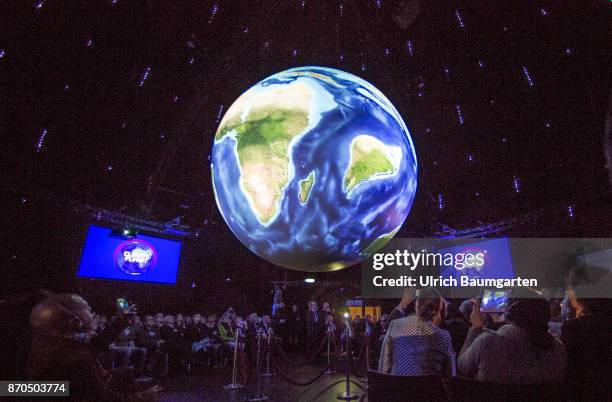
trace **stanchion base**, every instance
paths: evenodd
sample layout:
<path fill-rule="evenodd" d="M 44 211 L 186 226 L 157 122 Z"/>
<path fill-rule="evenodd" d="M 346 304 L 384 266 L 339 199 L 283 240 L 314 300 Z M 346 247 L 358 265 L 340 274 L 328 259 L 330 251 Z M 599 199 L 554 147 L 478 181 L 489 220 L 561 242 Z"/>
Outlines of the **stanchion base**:
<path fill-rule="evenodd" d="M 248 399 L 246 399 L 246 401 L 253 402 L 268 400 L 270 398 L 266 395 L 262 395 L 258 396 L 251 397 Z"/>
<path fill-rule="evenodd" d="M 340 400 L 356 400 L 360 398 L 360 396 L 356 394 L 352 393 L 348 394 L 346 392 L 342 392 L 337 395 L 337 399 Z"/>
<path fill-rule="evenodd" d="M 262 376 L 265 377 L 271 377 L 275 375 L 275 373 L 263 373 Z"/>
<path fill-rule="evenodd" d="M 237 383 L 233 383 L 231 384 L 225 385 L 223 388 L 227 390 L 231 390 L 244 388 L 245 387 L 241 384 Z"/>

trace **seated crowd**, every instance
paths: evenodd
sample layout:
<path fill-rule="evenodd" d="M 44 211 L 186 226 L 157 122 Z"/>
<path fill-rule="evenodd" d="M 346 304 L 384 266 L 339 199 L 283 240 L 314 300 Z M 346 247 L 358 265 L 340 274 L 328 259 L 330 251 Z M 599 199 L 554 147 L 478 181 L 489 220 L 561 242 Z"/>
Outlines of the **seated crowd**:
<path fill-rule="evenodd" d="M 602 308 L 604 301 L 580 298 L 571 293 L 562 303 L 538 299 L 523 299 L 514 301 L 503 316 L 481 314 L 478 300 L 467 300 L 460 304 L 446 302 L 435 289 L 424 289 L 417 298 L 412 290 L 407 290 L 399 305 L 379 318 L 368 316 L 347 320 L 338 314 L 326 302 L 321 309 L 312 300 L 303 314 L 296 304 L 287 309 L 281 304 L 275 307 L 275 316 L 251 314 L 243 318 L 230 306 L 222 315 L 197 313 L 190 315 L 157 313 L 140 315 L 132 310 L 120 310 L 112 318 L 92 313 L 86 301 L 76 295 L 48 295 L 32 312 L 33 337 L 30 361 L 32 379 L 70 378 L 77 385 L 81 381 L 96 384 L 101 395 L 108 391 L 102 379 L 109 372 L 129 371 L 134 379 L 167 375 L 195 361 L 203 362 L 211 368 L 231 368 L 235 349 L 239 345 L 242 375 L 247 376 L 256 359 L 258 336 L 273 336 L 284 350 L 308 355 L 320 349 L 328 334 L 342 352 L 346 323 L 350 325 L 353 357 L 362 356 L 363 350 L 372 359 L 379 357 L 379 372 L 410 376 L 437 375 L 448 377 L 459 375 L 490 382 L 517 384 L 572 382 L 576 393 L 583 395 L 607 382 L 606 375 L 610 362 L 611 333 L 606 324 L 609 313 Z M 553 317 L 551 311 L 560 313 Z"/>

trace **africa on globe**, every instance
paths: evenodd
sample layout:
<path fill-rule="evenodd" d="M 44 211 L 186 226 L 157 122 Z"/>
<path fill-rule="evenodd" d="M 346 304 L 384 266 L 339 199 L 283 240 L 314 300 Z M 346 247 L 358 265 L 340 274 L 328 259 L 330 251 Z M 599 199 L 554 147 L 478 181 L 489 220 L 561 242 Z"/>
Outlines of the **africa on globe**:
<path fill-rule="evenodd" d="M 240 96 L 226 112 L 216 132 L 211 159 L 213 189 L 219 210 L 234 235 L 254 253 L 273 264 L 292 269 L 312 272 L 337 270 L 358 263 L 382 247 L 401 227 L 410 211 L 417 185 L 417 159 L 410 134 L 398 111 L 382 93 L 371 84 L 353 74 L 330 68 L 309 66 L 291 69 L 273 75 L 256 84 Z"/>

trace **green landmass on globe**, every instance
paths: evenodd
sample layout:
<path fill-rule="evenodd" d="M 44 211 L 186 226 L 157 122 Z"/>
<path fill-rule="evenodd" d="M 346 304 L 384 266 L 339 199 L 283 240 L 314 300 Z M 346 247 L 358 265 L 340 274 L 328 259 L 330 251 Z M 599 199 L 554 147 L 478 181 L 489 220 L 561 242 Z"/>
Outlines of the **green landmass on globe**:
<path fill-rule="evenodd" d="M 362 255 L 366 258 L 377 252 L 383 248 L 397 233 L 400 230 L 401 226 L 400 224 L 399 226 L 389 233 L 384 234 L 375 239 L 371 244 L 362 251 Z"/>
<path fill-rule="evenodd" d="M 236 149 L 241 172 L 241 188 L 249 201 L 258 220 L 263 224 L 269 223 L 277 215 L 284 192 L 289 180 L 289 145 L 294 137 L 304 132 L 309 122 L 308 118 L 309 102 L 312 96 L 311 90 L 299 83 L 289 84 L 291 93 L 286 88 L 274 90 L 276 97 L 251 95 L 258 101 L 250 103 L 245 101 L 230 110 L 217 131 L 214 141 L 221 141 L 226 136 L 233 136 L 236 141 Z M 367 135 L 359 135 L 352 139 L 350 147 L 350 162 L 344 177 L 344 188 L 349 197 L 358 185 L 378 177 L 396 173 L 398 167 L 393 164 L 393 150 L 375 137 Z M 314 182 L 314 172 L 307 179 L 300 182 L 300 203 L 305 204 Z"/>
<path fill-rule="evenodd" d="M 300 180 L 299 185 L 300 189 L 299 194 L 299 199 L 302 204 L 305 204 L 307 201 L 315 181 L 315 174 L 313 170 L 306 179 Z"/>
<path fill-rule="evenodd" d="M 397 166 L 394 166 L 391 155 L 388 155 L 389 151 L 387 146 L 379 140 L 372 136 L 364 135 L 359 135 L 354 138 L 351 143 L 350 154 L 350 162 L 344 177 L 344 187 L 346 192 L 350 195 L 359 184 L 379 176 L 393 174 L 397 171 Z"/>
<path fill-rule="evenodd" d="M 289 145 L 292 139 L 303 132 L 308 125 L 309 102 L 312 95 L 310 88 L 296 82 L 291 89 L 285 88 L 273 91 L 275 96 L 258 96 L 257 103 L 250 105 L 247 101 L 231 109 L 219 128 L 215 137 L 215 141 L 220 141 L 227 135 L 232 135 L 237 141 L 236 147 L 241 173 L 240 184 L 258 220 L 263 224 L 267 224 L 277 215 L 284 192 L 289 180 Z M 249 111 L 244 117 L 244 110 Z"/>

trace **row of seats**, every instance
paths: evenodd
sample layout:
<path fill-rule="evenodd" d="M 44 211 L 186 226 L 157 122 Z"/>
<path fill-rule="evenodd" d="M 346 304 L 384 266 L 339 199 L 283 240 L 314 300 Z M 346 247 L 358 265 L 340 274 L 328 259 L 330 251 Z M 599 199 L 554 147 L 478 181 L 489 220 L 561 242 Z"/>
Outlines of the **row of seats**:
<path fill-rule="evenodd" d="M 396 402 L 419 401 L 444 402 L 448 401 L 457 402 L 487 401 L 504 402 L 557 401 L 569 401 L 569 395 L 565 386 L 561 385 L 540 384 L 520 385 L 499 384 L 479 381 L 463 377 L 454 377 L 447 381 L 438 376 L 397 376 L 384 374 L 374 371 L 368 371 L 368 384 L 367 401 L 372 402 Z"/>

